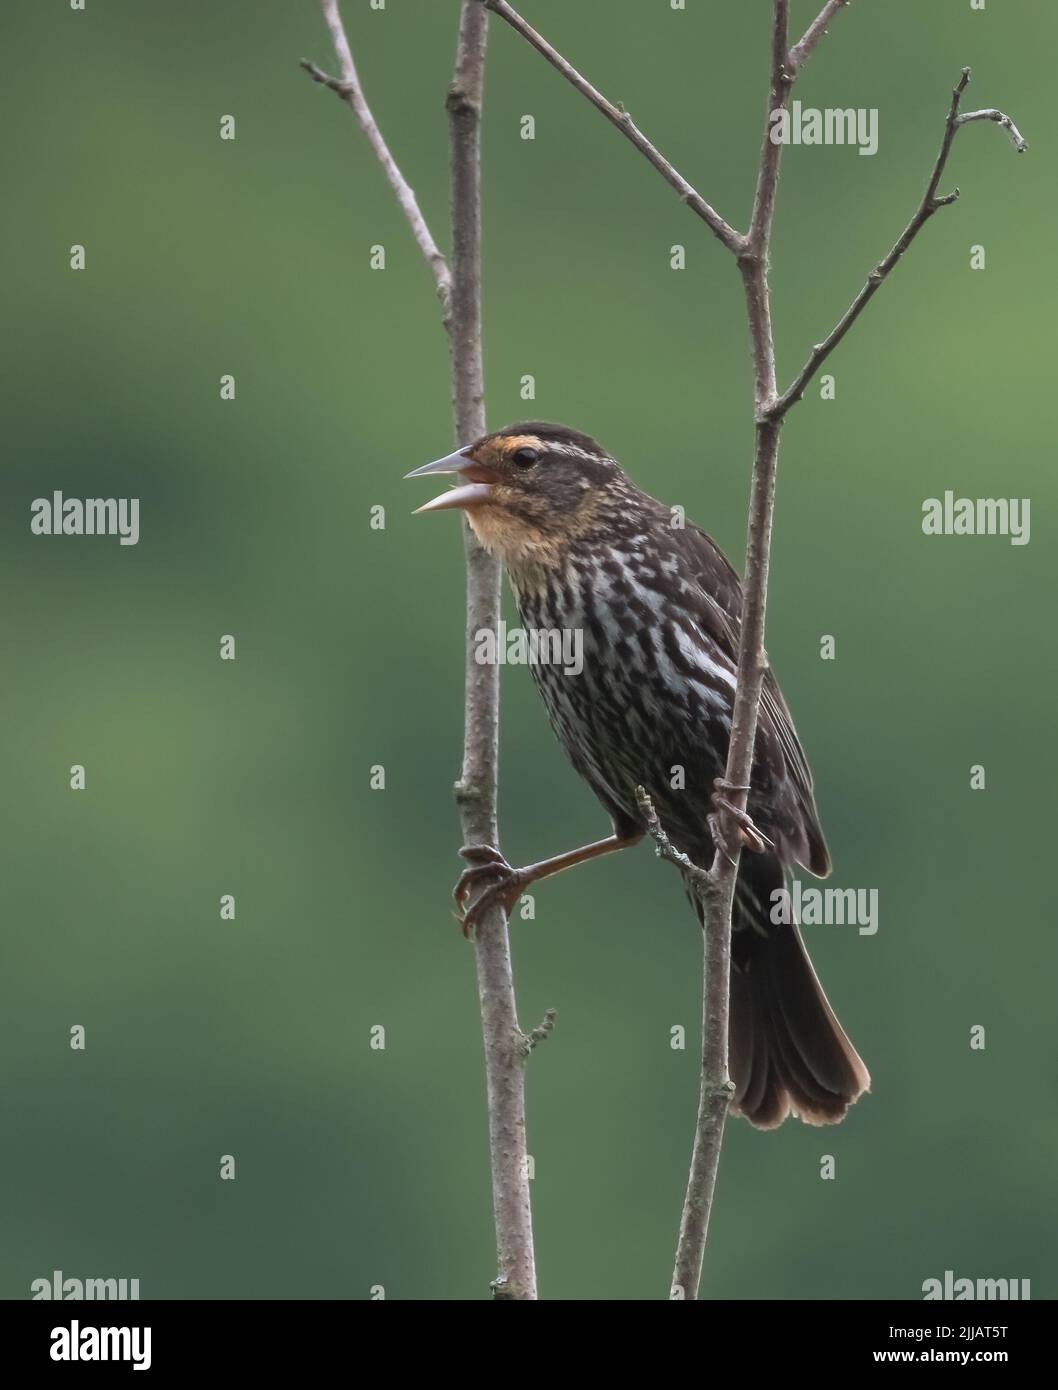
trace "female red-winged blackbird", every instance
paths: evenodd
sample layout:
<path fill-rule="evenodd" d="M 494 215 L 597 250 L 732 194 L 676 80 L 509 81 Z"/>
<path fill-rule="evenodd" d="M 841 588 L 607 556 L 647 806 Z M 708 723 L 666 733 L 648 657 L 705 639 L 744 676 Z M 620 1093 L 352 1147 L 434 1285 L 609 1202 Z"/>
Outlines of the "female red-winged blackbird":
<path fill-rule="evenodd" d="M 509 912 L 528 883 L 638 841 L 646 830 L 635 789 L 645 787 L 672 842 L 699 866 L 712 863 L 714 783 L 724 773 L 731 723 L 741 605 L 740 579 L 707 534 L 637 488 L 611 456 L 592 438 L 558 425 L 532 422 L 511 425 L 407 476 L 454 472 L 463 481 L 419 510 L 463 509 L 481 543 L 500 558 L 507 571 L 526 629 L 582 634 L 582 669 L 549 661 L 530 665 L 551 721 L 571 760 L 613 819 L 613 837 L 522 869 L 513 870 L 491 846 L 463 850 L 471 864 L 455 889 L 461 906 L 473 887 L 490 884 L 464 918 L 468 930 L 489 902 L 502 901 Z M 763 1129 L 779 1125 L 789 1112 L 814 1125 L 838 1121 L 870 1084 L 868 1072 L 825 999 L 797 928 L 772 911 L 794 863 L 824 877 L 831 868 L 813 799 L 812 778 L 779 687 L 769 671 L 764 683 L 749 797 L 747 839 L 763 851 L 742 855 L 733 912 L 730 1048 L 735 1110 Z"/>

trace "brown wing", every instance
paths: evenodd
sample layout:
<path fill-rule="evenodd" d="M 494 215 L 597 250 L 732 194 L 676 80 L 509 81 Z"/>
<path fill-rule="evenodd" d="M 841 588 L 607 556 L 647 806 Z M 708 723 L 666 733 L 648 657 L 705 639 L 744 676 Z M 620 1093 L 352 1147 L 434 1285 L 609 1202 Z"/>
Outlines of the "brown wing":
<path fill-rule="evenodd" d="M 762 691 L 757 742 L 757 759 L 771 747 L 779 752 L 791 796 L 789 845 L 798 863 L 821 878 L 829 874 L 831 866 L 814 799 L 812 775 L 789 710 L 770 666 L 765 674 Z M 714 541 L 697 526 L 689 525 L 682 530 L 667 528 L 684 565 L 684 577 L 695 581 L 701 604 L 696 614 L 733 666 L 737 666 L 742 594 L 740 578 Z"/>

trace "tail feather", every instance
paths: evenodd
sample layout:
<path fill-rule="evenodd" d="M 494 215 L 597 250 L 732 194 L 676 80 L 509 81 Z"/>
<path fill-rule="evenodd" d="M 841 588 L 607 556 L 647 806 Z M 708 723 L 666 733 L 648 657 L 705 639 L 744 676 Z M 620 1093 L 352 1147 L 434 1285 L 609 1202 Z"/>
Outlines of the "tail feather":
<path fill-rule="evenodd" d="M 777 1127 L 791 1113 L 811 1125 L 831 1124 L 843 1119 L 849 1107 L 870 1087 L 870 1074 L 836 1018 L 816 975 L 797 926 L 772 923 L 768 915 L 774 890 L 783 886 L 783 868 L 777 859 L 768 855 L 743 855 L 733 925 L 729 1036 L 730 1070 L 735 1089 L 731 1113 L 741 1115 L 762 1130 Z"/>

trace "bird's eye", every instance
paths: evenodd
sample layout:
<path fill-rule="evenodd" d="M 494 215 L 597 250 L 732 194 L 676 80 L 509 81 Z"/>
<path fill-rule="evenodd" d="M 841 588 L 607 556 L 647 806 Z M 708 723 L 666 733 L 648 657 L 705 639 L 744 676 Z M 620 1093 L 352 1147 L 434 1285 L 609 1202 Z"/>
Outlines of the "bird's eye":
<path fill-rule="evenodd" d="M 531 447 L 523 447 L 516 450 L 512 455 L 513 461 L 517 467 L 525 469 L 532 467 L 538 461 L 540 456 L 539 451 Z"/>

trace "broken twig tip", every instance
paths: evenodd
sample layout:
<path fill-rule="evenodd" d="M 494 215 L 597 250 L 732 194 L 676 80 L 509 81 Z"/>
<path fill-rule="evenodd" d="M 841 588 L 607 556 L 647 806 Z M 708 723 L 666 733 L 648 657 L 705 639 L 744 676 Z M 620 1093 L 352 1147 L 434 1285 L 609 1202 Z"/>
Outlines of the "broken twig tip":
<path fill-rule="evenodd" d="M 550 1008 L 545 1011 L 544 1016 L 540 1024 L 525 1035 L 525 1047 L 527 1053 L 531 1052 L 538 1044 L 548 1039 L 554 1030 L 557 1019 L 557 1010 Z"/>

